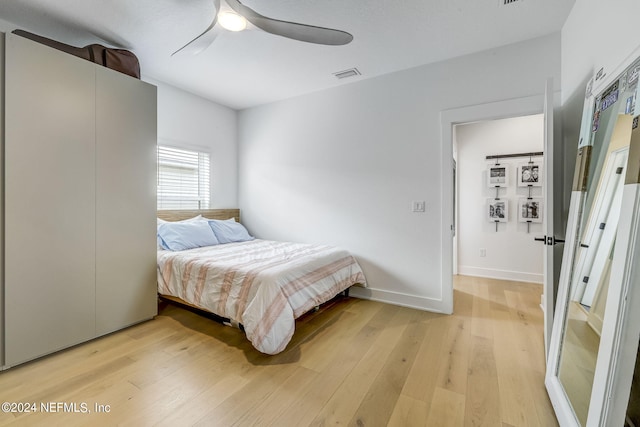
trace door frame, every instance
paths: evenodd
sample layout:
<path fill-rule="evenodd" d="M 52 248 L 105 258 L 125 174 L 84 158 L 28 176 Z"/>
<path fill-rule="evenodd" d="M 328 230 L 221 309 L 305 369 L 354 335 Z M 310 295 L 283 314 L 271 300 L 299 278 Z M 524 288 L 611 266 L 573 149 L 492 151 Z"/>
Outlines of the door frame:
<path fill-rule="evenodd" d="M 441 274 L 442 282 L 442 305 L 444 313 L 453 313 L 453 235 L 454 217 L 452 196 L 453 188 L 453 129 L 454 125 L 480 121 L 495 120 L 539 114 L 543 114 L 544 98 L 544 93 L 537 95 L 463 107 L 441 111 L 440 115 L 442 148 L 441 152 L 442 156 L 441 216 L 441 242 L 442 264 Z M 554 93 L 554 105 L 558 105 L 556 100 L 558 93 Z"/>

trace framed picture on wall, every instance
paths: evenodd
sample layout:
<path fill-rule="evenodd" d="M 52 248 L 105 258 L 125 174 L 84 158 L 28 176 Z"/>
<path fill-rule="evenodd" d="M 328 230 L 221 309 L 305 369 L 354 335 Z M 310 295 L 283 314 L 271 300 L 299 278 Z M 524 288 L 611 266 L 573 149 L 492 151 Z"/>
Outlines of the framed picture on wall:
<path fill-rule="evenodd" d="M 531 162 L 527 163 L 519 164 L 517 171 L 517 187 L 524 187 L 533 186 L 538 187 L 542 186 L 542 164 L 535 162 Z"/>
<path fill-rule="evenodd" d="M 487 199 L 486 210 L 487 220 L 491 222 L 508 222 L 508 201 L 505 199 Z"/>
<path fill-rule="evenodd" d="M 507 187 L 509 184 L 509 164 L 493 164 L 488 167 L 487 174 L 487 179 L 488 187 Z"/>
<path fill-rule="evenodd" d="M 524 198 L 520 198 L 518 202 L 518 221 L 523 222 L 542 223 L 542 216 L 543 202 L 541 198 L 532 198 L 528 199 Z"/>

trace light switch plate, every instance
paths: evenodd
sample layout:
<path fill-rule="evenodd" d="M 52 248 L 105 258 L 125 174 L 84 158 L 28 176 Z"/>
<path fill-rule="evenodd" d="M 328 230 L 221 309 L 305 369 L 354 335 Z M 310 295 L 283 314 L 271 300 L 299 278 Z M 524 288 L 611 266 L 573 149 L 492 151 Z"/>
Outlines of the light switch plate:
<path fill-rule="evenodd" d="M 412 211 L 415 212 L 425 212 L 426 208 L 426 202 L 424 201 L 413 201 L 412 206 Z"/>

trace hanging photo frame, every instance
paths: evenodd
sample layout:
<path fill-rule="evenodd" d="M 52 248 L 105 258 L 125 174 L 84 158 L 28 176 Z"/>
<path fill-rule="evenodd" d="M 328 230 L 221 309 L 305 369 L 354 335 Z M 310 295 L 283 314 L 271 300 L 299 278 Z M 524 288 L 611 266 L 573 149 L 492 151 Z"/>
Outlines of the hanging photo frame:
<path fill-rule="evenodd" d="M 487 173 L 487 183 L 489 188 L 498 187 L 507 187 L 509 184 L 509 164 L 493 164 L 488 166 Z"/>
<path fill-rule="evenodd" d="M 543 211 L 543 202 L 542 198 L 521 198 L 518 202 L 518 221 L 521 222 L 542 223 Z"/>
<path fill-rule="evenodd" d="M 486 217 L 489 222 L 508 222 L 508 201 L 505 199 L 487 199 L 486 210 Z"/>
<path fill-rule="evenodd" d="M 542 187 L 542 182 L 543 172 L 541 163 L 535 162 L 527 162 L 519 165 L 517 169 L 517 187 L 527 187 L 531 186 L 536 187 Z"/>

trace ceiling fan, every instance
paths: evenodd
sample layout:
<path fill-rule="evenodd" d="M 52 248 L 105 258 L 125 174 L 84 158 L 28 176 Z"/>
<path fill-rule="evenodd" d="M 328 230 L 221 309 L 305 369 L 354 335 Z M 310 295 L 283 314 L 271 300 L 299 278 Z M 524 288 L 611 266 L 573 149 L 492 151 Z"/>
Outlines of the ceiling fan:
<path fill-rule="evenodd" d="M 204 32 L 176 51 L 172 55 L 181 54 L 198 54 L 209 46 L 221 32 L 223 28 L 233 31 L 240 31 L 246 28 L 247 22 L 262 30 L 275 35 L 316 44 L 331 45 L 344 45 L 350 43 L 353 39 L 352 35 L 344 31 L 274 19 L 262 15 L 237 0 L 223 0 L 223 7 L 221 8 L 220 0 L 213 0 L 216 12 L 211 23 Z"/>

